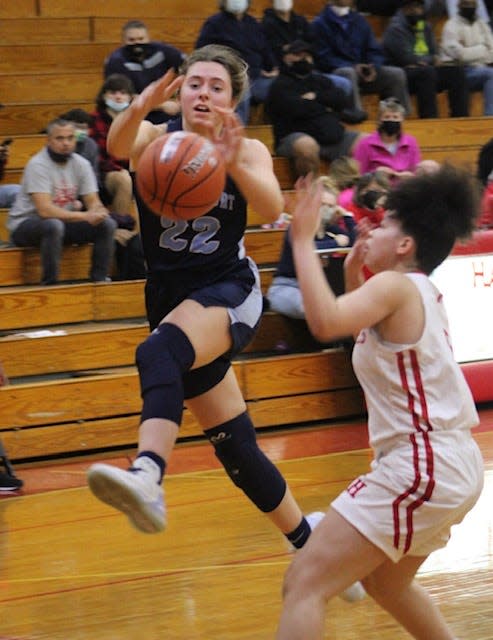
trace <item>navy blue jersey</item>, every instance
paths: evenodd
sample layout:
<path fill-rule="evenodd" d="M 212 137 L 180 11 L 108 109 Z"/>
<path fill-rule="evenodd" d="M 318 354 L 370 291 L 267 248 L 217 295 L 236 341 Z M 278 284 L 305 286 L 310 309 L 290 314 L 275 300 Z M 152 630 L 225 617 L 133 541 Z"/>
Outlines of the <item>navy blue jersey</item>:
<path fill-rule="evenodd" d="M 151 212 L 140 197 L 134 183 L 134 190 L 140 218 L 140 229 L 145 257 L 150 276 L 165 276 L 174 271 L 180 271 L 180 278 L 210 281 L 214 279 L 213 275 L 227 272 L 234 268 L 245 255 L 243 240 L 247 217 L 247 202 L 232 179 L 227 177 L 224 190 L 216 206 L 204 215 L 189 221 L 173 220 L 158 216 Z M 178 126 L 169 124 L 168 131 L 177 130 Z"/>

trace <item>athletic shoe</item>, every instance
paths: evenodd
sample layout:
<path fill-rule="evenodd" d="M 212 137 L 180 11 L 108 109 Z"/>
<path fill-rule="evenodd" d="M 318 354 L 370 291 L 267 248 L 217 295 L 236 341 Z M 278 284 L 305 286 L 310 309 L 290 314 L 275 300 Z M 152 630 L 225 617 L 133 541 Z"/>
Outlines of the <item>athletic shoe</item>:
<path fill-rule="evenodd" d="M 339 594 L 339 597 L 347 602 L 355 602 L 364 599 L 366 595 L 366 592 L 360 581 L 359 580 Z M 314 512 L 307 515 L 306 518 L 312 530 L 318 525 L 325 515 L 323 512 Z"/>
<path fill-rule="evenodd" d="M 15 491 L 23 487 L 23 481 L 10 473 L 6 473 L 0 472 L 0 492 L 7 491 Z"/>
<path fill-rule="evenodd" d="M 128 517 L 130 522 L 136 529 L 145 533 L 156 533 L 164 530 L 166 523 L 164 492 L 162 488 L 155 480 L 147 469 L 134 467 L 129 470 L 123 470 L 107 464 L 97 463 L 90 467 L 87 474 L 89 487 L 94 495 L 103 502 L 123 512 Z"/>

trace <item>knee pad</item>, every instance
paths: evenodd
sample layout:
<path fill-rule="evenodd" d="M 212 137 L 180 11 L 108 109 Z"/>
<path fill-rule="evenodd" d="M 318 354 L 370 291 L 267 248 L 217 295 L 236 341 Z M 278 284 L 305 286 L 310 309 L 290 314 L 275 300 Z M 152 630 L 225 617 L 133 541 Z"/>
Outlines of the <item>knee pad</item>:
<path fill-rule="evenodd" d="M 137 347 L 136 360 L 140 378 L 141 394 L 143 400 L 142 421 L 154 417 L 168 419 L 179 425 L 182 417 L 184 396 L 182 376 L 193 364 L 196 355 L 193 347 L 185 333 L 176 325 L 165 323 L 154 330 L 145 341 Z"/>
<path fill-rule="evenodd" d="M 281 503 L 286 491 L 286 483 L 279 471 L 258 446 L 254 426 L 246 412 L 229 421 L 212 429 L 206 430 L 205 434 L 215 448 L 215 453 L 231 479 L 261 511 L 266 513 L 274 510 Z"/>

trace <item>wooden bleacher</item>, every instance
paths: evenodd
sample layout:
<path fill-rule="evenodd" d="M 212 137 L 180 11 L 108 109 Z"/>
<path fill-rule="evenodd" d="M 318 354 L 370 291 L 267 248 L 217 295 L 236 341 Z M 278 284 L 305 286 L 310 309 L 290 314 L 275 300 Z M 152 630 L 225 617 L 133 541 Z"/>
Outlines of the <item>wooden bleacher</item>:
<path fill-rule="evenodd" d="M 38 459 L 135 446 L 140 407 L 138 379 L 134 364 L 135 349 L 149 331 L 144 318 L 143 281 L 91 284 L 86 281 L 91 249 L 86 247 L 65 247 L 61 268 L 61 284 L 53 287 L 39 287 L 39 251 L 32 249 L 0 248 L 0 357 L 12 384 L 0 389 L 0 438 L 13 461 Z M 190 51 L 204 19 L 217 10 L 216 0 L 166 0 L 165 17 L 162 4 L 153 0 L 87 0 L 81 4 L 69 0 L 20 0 L 0 3 L 0 100 L 5 106 L 0 111 L 0 137 L 14 137 L 5 181 L 19 181 L 25 161 L 45 143 L 42 131 L 50 119 L 75 106 L 91 111 L 101 82 L 101 67 L 104 57 L 119 44 L 121 25 L 130 18 L 141 18 L 149 25 L 152 36 Z M 352 371 L 348 351 L 340 345 L 323 349 L 310 337 L 305 324 L 265 312 L 257 336 L 234 365 L 251 415 L 258 429 L 270 429 L 303 423 L 339 420 L 364 413 L 362 394 Z M 418 137 L 425 158 L 452 159 L 474 165 L 479 148 L 489 137 L 489 119 L 479 118 L 428 121 L 406 120 L 406 130 Z M 278 229 L 261 229 L 262 220 L 249 210 L 249 229 L 244 240 L 248 251 L 259 264 L 264 293 L 270 283 L 285 231 Z M 275 171 L 284 190 L 293 187 L 287 160 L 274 158 Z M 195 438 L 202 434 L 190 414 L 186 413 L 180 439 Z M 272 131 L 267 124 L 247 129 L 247 134 L 262 139 L 272 151 Z M 297 10 L 310 17 L 320 11 L 320 0 L 298 0 Z M 364 96 L 365 107 L 374 119 L 378 102 L 373 96 Z M 251 12 L 259 18 L 270 0 L 256 0 Z M 0 211 L 0 239 L 7 240 L 5 229 L 6 211 Z M 370 18 L 377 34 L 384 28 L 383 20 Z M 473 112 L 480 116 L 479 95 L 473 95 Z M 373 119 L 355 128 L 365 131 L 374 129 Z M 440 113 L 446 116 L 446 103 L 440 96 Z M 280 354 L 280 342 L 290 353 Z M 291 193 L 286 192 L 288 211 Z"/>

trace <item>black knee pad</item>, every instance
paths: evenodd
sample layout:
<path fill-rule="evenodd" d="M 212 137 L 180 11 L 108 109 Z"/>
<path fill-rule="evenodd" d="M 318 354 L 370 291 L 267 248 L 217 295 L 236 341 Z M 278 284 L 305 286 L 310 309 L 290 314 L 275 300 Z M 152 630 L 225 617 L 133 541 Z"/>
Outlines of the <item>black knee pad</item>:
<path fill-rule="evenodd" d="M 206 430 L 205 434 L 215 448 L 215 454 L 221 462 L 230 478 L 262 512 L 271 512 L 281 503 L 286 491 L 286 483 L 279 471 L 258 446 L 254 427 L 247 413 L 243 413 L 235 418 L 212 429 Z"/>
<path fill-rule="evenodd" d="M 186 334 L 178 327 L 172 324 L 164 323 L 154 330 L 143 343 L 137 347 L 136 356 L 136 363 L 139 371 L 142 400 L 143 398 L 142 420 L 155 417 L 171 420 L 177 424 L 181 423 L 184 397 L 182 376 L 193 364 L 195 357 L 195 352 Z"/>

